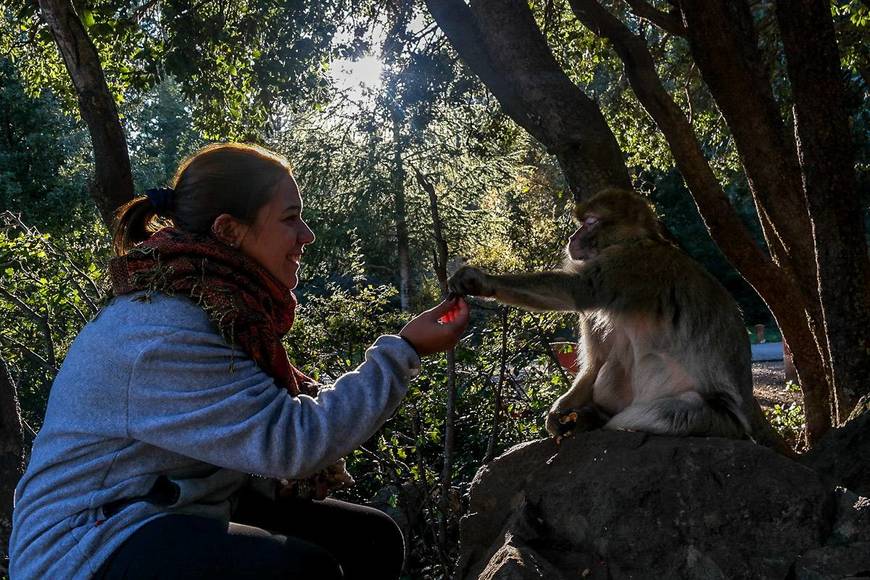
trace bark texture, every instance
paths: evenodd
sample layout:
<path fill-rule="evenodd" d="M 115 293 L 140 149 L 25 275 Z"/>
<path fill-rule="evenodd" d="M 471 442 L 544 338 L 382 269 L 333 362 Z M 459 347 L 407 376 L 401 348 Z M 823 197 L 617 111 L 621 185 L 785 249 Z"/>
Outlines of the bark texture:
<path fill-rule="evenodd" d="M 78 99 L 80 112 L 88 127 L 94 151 L 95 175 L 91 185 L 91 193 L 105 224 L 111 225 L 115 210 L 133 197 L 134 188 L 127 144 L 115 103 L 106 82 L 97 52 L 70 0 L 38 0 L 41 16 L 48 25 L 54 38 L 74 86 Z"/>
<path fill-rule="evenodd" d="M 818 289 L 827 348 L 830 355 L 830 371 L 835 400 L 834 414 L 838 421 L 843 421 L 861 396 L 870 392 L 870 355 L 867 332 L 870 327 L 870 301 L 868 295 L 868 256 L 861 207 L 854 174 L 854 155 L 843 96 L 842 74 L 829 4 L 821 0 L 779 0 L 777 4 L 777 12 L 794 100 L 795 131 L 803 192 L 811 221 L 817 270 Z"/>
<path fill-rule="evenodd" d="M 19 405 L 16 388 L 6 362 L 0 357 L 0 568 L 2 568 L 2 561 L 6 554 L 11 526 L 14 489 L 24 469 L 24 448 L 23 431 Z"/>

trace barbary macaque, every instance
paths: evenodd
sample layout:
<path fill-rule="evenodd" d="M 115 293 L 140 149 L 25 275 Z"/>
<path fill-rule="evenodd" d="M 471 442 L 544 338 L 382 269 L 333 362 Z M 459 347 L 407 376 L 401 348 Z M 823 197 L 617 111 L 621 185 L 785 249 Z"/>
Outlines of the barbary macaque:
<path fill-rule="evenodd" d="M 567 243 L 565 264 L 562 270 L 508 275 L 491 275 L 469 265 L 457 271 L 448 282 L 452 293 L 496 298 L 500 302 L 535 311 L 577 311 L 580 319 L 579 371 L 571 388 L 555 402 L 548 415 L 545 428 L 557 440 L 574 431 L 599 427 L 673 435 L 692 435 L 743 438 L 764 430 L 762 414 L 752 394 L 751 352 L 740 310 L 728 292 L 693 260 L 664 238 L 659 222 L 648 203 L 635 192 L 609 189 L 574 207 L 578 228 Z"/>

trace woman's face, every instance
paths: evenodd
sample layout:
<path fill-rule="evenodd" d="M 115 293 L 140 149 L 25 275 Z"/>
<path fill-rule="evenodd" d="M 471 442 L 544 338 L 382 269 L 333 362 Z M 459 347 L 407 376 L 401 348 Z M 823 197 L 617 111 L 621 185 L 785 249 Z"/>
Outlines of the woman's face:
<path fill-rule="evenodd" d="M 258 211 L 254 224 L 241 237 L 240 249 L 249 256 L 255 259 L 273 275 L 292 289 L 298 284 L 298 272 L 305 245 L 312 243 L 315 239 L 313 232 L 302 219 L 302 199 L 294 179 L 288 174 L 277 186 L 271 200 Z"/>

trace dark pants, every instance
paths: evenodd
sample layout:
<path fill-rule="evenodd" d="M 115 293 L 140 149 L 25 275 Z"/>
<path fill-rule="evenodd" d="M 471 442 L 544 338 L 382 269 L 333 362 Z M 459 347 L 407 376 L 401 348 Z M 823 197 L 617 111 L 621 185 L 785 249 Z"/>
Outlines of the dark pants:
<path fill-rule="evenodd" d="M 404 541 L 401 531 L 391 518 L 379 510 L 332 499 L 321 501 L 287 500 L 272 501 L 252 493 L 246 493 L 242 498 L 230 524 L 209 518 L 186 515 L 170 515 L 153 520 L 138 530 L 113 554 L 96 575 L 96 579 L 233 579 L 238 578 L 320 580 L 347 579 L 398 579 L 404 559 Z"/>

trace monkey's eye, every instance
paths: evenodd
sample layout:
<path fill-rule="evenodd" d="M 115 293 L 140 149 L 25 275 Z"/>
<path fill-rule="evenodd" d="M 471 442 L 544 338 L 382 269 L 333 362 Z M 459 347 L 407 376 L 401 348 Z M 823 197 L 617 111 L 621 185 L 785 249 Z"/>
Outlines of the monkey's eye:
<path fill-rule="evenodd" d="M 600 219 L 595 216 L 593 216 L 589 215 L 584 218 L 583 223 L 583 224 L 587 226 L 591 226 L 598 222 L 599 220 Z"/>

